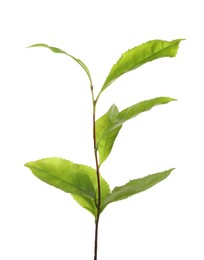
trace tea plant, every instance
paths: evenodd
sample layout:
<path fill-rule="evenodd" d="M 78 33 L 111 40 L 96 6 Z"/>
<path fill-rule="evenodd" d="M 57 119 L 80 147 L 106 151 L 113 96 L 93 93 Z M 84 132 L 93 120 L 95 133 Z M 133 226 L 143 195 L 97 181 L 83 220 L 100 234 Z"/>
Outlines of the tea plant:
<path fill-rule="evenodd" d="M 137 179 L 132 180 L 121 186 L 117 186 L 111 191 L 108 184 L 101 175 L 100 168 L 110 154 L 117 136 L 124 123 L 144 112 L 149 110 L 158 105 L 165 104 L 175 100 L 174 98 L 166 97 L 157 97 L 149 100 L 145 100 L 119 111 L 116 105 L 112 105 L 108 111 L 101 117 L 96 120 L 96 109 L 98 101 L 102 93 L 119 77 L 126 73 L 139 67 L 148 62 L 165 57 L 175 57 L 180 43 L 182 39 L 178 39 L 172 41 L 152 40 L 131 49 L 124 53 L 117 62 L 111 69 L 99 93 L 95 97 L 91 75 L 86 65 L 80 60 L 58 48 L 49 46 L 45 44 L 36 44 L 28 47 L 45 47 L 56 53 L 61 53 L 66 55 L 75 60 L 83 69 L 87 75 L 89 80 L 92 99 L 93 113 L 93 140 L 95 164 L 95 168 L 89 167 L 85 165 L 74 163 L 68 160 L 57 158 L 48 158 L 26 163 L 25 165 L 31 170 L 33 174 L 41 180 L 72 195 L 72 196 L 79 204 L 93 215 L 95 220 L 95 233 L 94 256 L 94 260 L 97 260 L 98 236 L 99 219 L 101 214 L 110 203 L 125 199 L 131 196 L 148 189 L 168 177 L 173 170 L 173 168 L 165 171 L 153 174 Z"/>

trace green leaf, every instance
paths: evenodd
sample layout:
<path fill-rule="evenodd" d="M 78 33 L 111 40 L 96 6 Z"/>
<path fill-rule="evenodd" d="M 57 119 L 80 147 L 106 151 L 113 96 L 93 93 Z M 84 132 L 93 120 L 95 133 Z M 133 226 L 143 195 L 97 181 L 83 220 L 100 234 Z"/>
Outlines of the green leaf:
<path fill-rule="evenodd" d="M 96 121 L 96 136 L 97 146 L 99 154 L 100 165 L 106 160 L 112 149 L 115 140 L 122 126 L 122 125 L 119 126 L 110 131 L 109 130 L 116 120 L 119 113 L 118 109 L 114 104 L 108 111 L 108 112 Z"/>
<path fill-rule="evenodd" d="M 49 184 L 66 192 L 71 194 L 76 201 L 83 207 L 92 213 L 96 217 L 97 212 L 98 190 L 96 174 L 96 170 L 90 167 L 83 165 L 79 164 L 75 164 L 67 160 L 59 158 L 47 158 L 24 164 L 33 172 L 33 174 L 41 180 Z M 103 203 L 106 198 L 110 193 L 109 187 L 106 181 L 101 177 L 101 202 Z"/>
<path fill-rule="evenodd" d="M 135 69 L 148 62 L 155 60 L 159 58 L 168 57 L 174 57 L 176 56 L 179 45 L 179 44 L 182 40 L 183 39 L 179 39 L 171 41 L 155 40 L 149 41 L 133 48 L 124 53 L 117 62 L 118 63 L 114 64 L 107 77 L 98 96 L 114 81 L 123 74 Z"/>
<path fill-rule="evenodd" d="M 97 215 L 97 209 L 95 200 L 88 198 L 84 197 L 80 195 L 71 194 L 75 201 L 81 206 L 87 210 L 94 215 L 95 218 Z"/>
<path fill-rule="evenodd" d="M 110 203 L 125 199 L 140 192 L 142 192 L 150 188 L 156 184 L 167 178 L 174 169 L 169 169 L 169 170 L 150 175 L 147 176 L 139 179 L 129 181 L 128 183 L 122 186 L 116 187 L 115 187 L 111 193 L 107 198 L 105 201 L 105 205 L 107 206 Z"/>
<path fill-rule="evenodd" d="M 176 99 L 168 97 L 159 97 L 143 101 L 136 104 L 125 109 L 120 112 L 117 118 L 117 124 L 121 124 L 127 121 L 128 120 L 133 118 L 142 113 L 150 110 L 154 107 L 158 105 L 166 104 L 172 101 L 175 101 Z"/>
<path fill-rule="evenodd" d="M 93 170 L 93 169 L 85 165 L 75 164 L 70 161 L 64 159 L 58 158 L 45 158 L 47 159 L 36 160 L 38 161 L 31 162 L 24 164 L 31 170 L 34 175 L 43 181 L 62 190 L 66 192 L 84 196 L 88 198 L 96 198 L 95 190 L 92 182 L 87 174 L 89 172 Z"/>
<path fill-rule="evenodd" d="M 101 197 L 101 212 L 105 207 L 104 203 L 106 198 L 108 197 L 110 193 L 110 189 L 108 184 L 100 174 L 100 179 Z M 95 217 L 97 216 L 97 206 L 96 208 L 97 203 L 93 204 L 95 205 L 90 205 L 90 201 L 88 201 L 88 199 L 83 197 L 79 195 L 73 195 L 72 193 L 72 197 L 83 207 L 90 211 L 90 206 L 94 207 L 94 212 L 92 212 Z M 94 170 L 89 176 L 94 186 L 96 195 L 96 201 L 98 201 L 98 187 L 96 173 Z"/>
<path fill-rule="evenodd" d="M 116 138 L 119 132 L 122 127 L 123 123 L 135 117 L 143 112 L 145 112 L 149 110 L 158 105 L 165 104 L 175 100 L 177 99 L 175 99 L 167 97 L 158 97 L 153 99 L 142 101 L 119 112 L 117 107 L 114 104 L 108 111 L 108 112 L 96 121 L 96 136 L 98 151 L 99 153 L 100 165 L 106 160 L 109 155 L 111 151 Z"/>
<path fill-rule="evenodd" d="M 49 49 L 55 53 L 61 53 L 66 55 L 72 58 L 73 59 L 83 68 L 87 75 L 90 81 L 91 86 L 92 85 L 92 81 L 90 73 L 88 68 L 80 59 L 76 58 L 73 56 L 62 50 L 58 48 L 54 47 L 44 44 L 40 43 L 41 44 L 35 44 L 28 47 L 28 48 L 35 47 L 44 47 Z"/>
<path fill-rule="evenodd" d="M 96 172 L 90 167 L 84 165 L 76 164 L 64 159 L 58 158 L 46 158 L 48 159 L 43 159 L 32 162 L 24 164 L 31 170 L 33 174 L 41 180 L 47 183 L 68 193 L 79 195 L 86 199 L 89 203 L 89 208 L 92 213 L 95 212 L 96 193 L 95 188 L 89 176 Z"/>

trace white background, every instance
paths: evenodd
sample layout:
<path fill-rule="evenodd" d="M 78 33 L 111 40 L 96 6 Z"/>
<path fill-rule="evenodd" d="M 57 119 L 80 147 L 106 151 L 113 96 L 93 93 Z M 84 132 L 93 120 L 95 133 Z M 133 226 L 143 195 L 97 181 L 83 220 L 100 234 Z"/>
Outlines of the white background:
<path fill-rule="evenodd" d="M 177 57 L 157 60 L 121 77 L 103 93 L 98 104 L 98 116 L 102 115 L 114 103 L 121 109 L 145 99 L 161 96 L 170 96 L 179 100 L 156 108 L 127 123 L 121 131 L 110 156 L 101 169 L 103 176 L 110 184 L 111 188 L 125 183 L 130 179 L 139 177 L 174 167 L 177 168 L 168 179 L 149 190 L 126 200 L 110 205 L 100 217 L 99 260 L 120 259 L 159 260 L 204 259 L 203 246 L 204 232 L 203 217 L 204 180 L 203 163 L 203 114 L 204 108 L 202 91 L 203 87 L 203 48 L 204 44 L 203 29 L 203 12 L 202 1 L 175 1 L 148 0 L 138 1 L 106 1 L 83 0 L 67 1 L 59 0 L 11 1 L 7 0 L 0 3 L 0 158 L 1 164 L 0 177 L 0 259 L 42 260 L 89 260 L 93 258 L 94 222 L 93 216 L 77 205 L 69 195 L 38 180 L 23 166 L 27 161 L 54 156 L 62 157 L 76 162 L 94 166 L 91 131 L 91 99 L 88 81 L 86 75 L 74 61 L 63 55 L 55 54 L 45 49 L 25 49 L 26 46 L 40 42 L 61 48 L 84 61 L 90 69 L 96 93 L 99 91 L 111 67 L 124 51 L 151 39 L 159 39 L 170 40 L 180 38 L 187 38 L 180 45 Z"/>

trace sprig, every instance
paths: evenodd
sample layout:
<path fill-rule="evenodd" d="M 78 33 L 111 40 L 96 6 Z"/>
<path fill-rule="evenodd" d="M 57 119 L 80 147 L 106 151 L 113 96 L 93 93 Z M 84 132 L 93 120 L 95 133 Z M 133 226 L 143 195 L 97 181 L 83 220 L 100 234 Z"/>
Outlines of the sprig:
<path fill-rule="evenodd" d="M 95 169 L 85 165 L 77 164 L 61 158 L 48 158 L 26 163 L 25 166 L 29 168 L 36 177 L 50 185 L 60 189 L 66 193 L 70 193 L 77 203 L 94 215 L 95 223 L 95 233 L 94 260 L 97 260 L 99 218 L 101 214 L 110 203 L 125 199 L 138 193 L 146 190 L 168 177 L 174 168 L 153 174 L 137 179 L 131 180 L 122 186 L 116 187 L 111 191 L 107 181 L 101 176 L 100 167 L 105 161 L 110 154 L 115 141 L 124 123 L 142 113 L 150 110 L 158 105 L 166 104 L 177 99 L 166 97 L 157 97 L 134 104 L 129 107 L 119 110 L 116 105 L 112 105 L 108 111 L 100 118 L 96 119 L 96 111 L 97 103 L 103 91 L 107 89 L 116 79 L 124 74 L 137 68 L 149 62 L 160 58 L 169 57 L 175 57 L 177 53 L 179 45 L 182 39 L 178 39 L 172 41 L 152 40 L 135 47 L 122 54 L 119 60 L 112 67 L 101 89 L 96 97 L 94 95 L 93 85 L 90 72 L 87 66 L 79 59 L 58 48 L 43 44 L 35 44 L 28 47 L 45 47 L 56 53 L 65 54 L 77 62 L 83 69 L 87 75 L 89 80 L 92 99 L 93 113 L 92 112 L 93 122 L 93 132 L 92 130 L 95 162 Z"/>

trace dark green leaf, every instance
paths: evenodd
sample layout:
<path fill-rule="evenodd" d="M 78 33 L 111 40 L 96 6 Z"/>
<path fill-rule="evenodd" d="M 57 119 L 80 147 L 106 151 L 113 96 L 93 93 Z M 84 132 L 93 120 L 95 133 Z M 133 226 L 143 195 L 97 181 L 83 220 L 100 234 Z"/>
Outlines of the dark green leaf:
<path fill-rule="evenodd" d="M 107 198 L 105 201 L 105 206 L 106 206 L 110 203 L 125 199 L 140 192 L 144 191 L 150 188 L 156 184 L 167 178 L 174 169 L 169 169 L 169 170 L 150 175 L 139 179 L 129 181 L 128 183 L 122 186 L 116 187 L 115 187 L 111 193 Z"/>
<path fill-rule="evenodd" d="M 108 112 L 96 121 L 96 137 L 99 155 L 100 161 L 100 165 L 106 160 L 109 155 L 111 151 L 116 138 L 124 122 L 125 122 L 135 117 L 143 112 L 147 111 L 158 105 L 165 104 L 175 100 L 175 99 L 167 97 L 158 97 L 153 99 L 142 101 L 119 112 L 117 107 L 114 104 L 108 111 Z"/>
<path fill-rule="evenodd" d="M 159 58 L 168 57 L 174 57 L 176 56 L 179 45 L 179 44 L 182 39 L 176 39 L 178 40 L 169 41 L 155 40 L 149 41 L 133 48 L 124 53 L 117 62 L 118 63 L 114 64 L 106 79 L 98 96 L 114 81 L 123 74 L 135 69 L 146 63 L 154 60 Z"/>
<path fill-rule="evenodd" d="M 47 48 L 56 53 L 61 53 L 66 55 L 70 57 L 76 61 L 84 70 L 89 78 L 91 84 L 92 86 L 92 81 L 91 76 L 89 70 L 85 64 L 79 59 L 78 59 L 64 51 L 58 48 L 54 47 L 44 44 L 40 43 L 42 44 L 36 44 L 29 46 L 29 48 L 32 47 L 43 47 Z"/>

